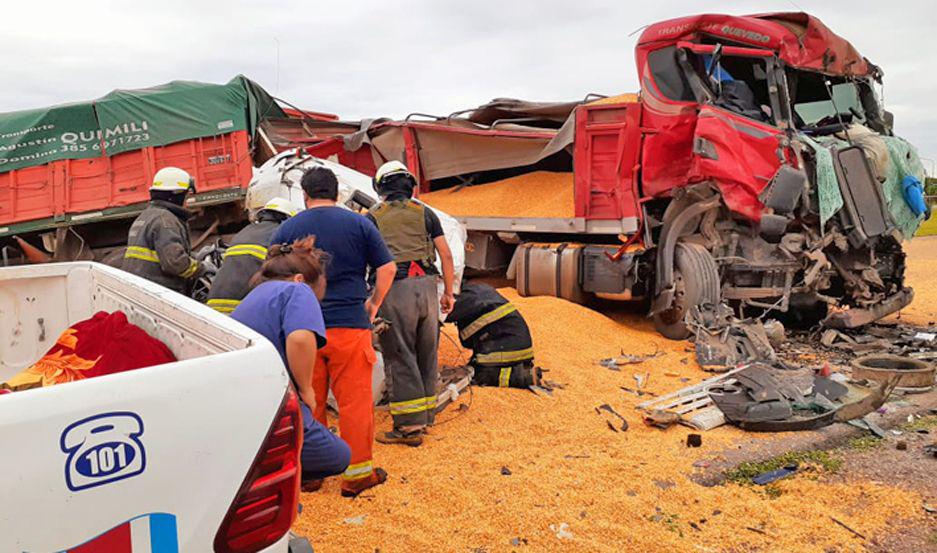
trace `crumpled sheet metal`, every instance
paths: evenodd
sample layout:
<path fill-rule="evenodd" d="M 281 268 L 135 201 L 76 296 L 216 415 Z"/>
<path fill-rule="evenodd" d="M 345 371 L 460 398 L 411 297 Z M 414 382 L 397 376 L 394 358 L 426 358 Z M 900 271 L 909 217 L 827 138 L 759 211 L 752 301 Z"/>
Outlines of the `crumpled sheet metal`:
<path fill-rule="evenodd" d="M 695 329 L 695 353 L 701 369 L 713 372 L 722 372 L 745 363 L 755 363 L 760 362 L 775 364 L 780 363 L 762 322 L 755 320 L 740 320 L 734 317 L 726 305 L 695 307 L 689 313 L 689 325 Z"/>
<path fill-rule="evenodd" d="M 710 390 L 710 396 L 729 422 L 749 431 L 772 432 L 812 430 L 824 427 L 836 422 L 843 422 L 862 417 L 880 407 L 894 388 L 895 382 L 886 383 L 870 391 L 817 377 L 810 393 L 806 395 L 770 372 L 770 368 L 763 365 L 751 365 L 735 375 L 735 382 Z M 835 403 L 820 392 L 826 392 L 843 400 L 841 404 Z"/>

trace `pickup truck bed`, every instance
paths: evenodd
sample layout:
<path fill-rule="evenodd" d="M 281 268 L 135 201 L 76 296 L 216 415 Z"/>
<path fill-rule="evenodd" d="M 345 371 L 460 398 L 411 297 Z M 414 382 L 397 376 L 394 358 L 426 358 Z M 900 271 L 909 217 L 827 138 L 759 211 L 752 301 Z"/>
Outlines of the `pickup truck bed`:
<path fill-rule="evenodd" d="M 1 474 L 0 551 L 64 551 L 86 544 L 82 551 L 121 551 L 108 539 L 131 539 L 134 551 L 171 551 L 217 551 L 223 523 L 229 531 L 229 551 L 287 551 L 288 529 L 297 508 L 299 422 L 297 406 L 282 361 L 271 344 L 239 323 L 189 299 L 121 271 L 93 263 L 68 263 L 0 269 L 0 382 L 42 357 L 64 329 L 100 310 L 123 310 L 130 321 L 166 343 L 179 360 L 174 363 L 0 396 Z M 232 514 L 236 495 L 242 520 Z"/>

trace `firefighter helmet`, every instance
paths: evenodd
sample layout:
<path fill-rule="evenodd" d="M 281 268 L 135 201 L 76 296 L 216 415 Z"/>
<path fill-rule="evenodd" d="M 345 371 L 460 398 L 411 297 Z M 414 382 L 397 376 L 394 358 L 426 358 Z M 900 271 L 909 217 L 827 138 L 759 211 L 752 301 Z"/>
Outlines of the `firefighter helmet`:
<path fill-rule="evenodd" d="M 150 190 L 153 191 L 163 191 L 177 193 L 182 193 L 195 188 L 195 182 L 188 172 L 176 167 L 164 167 L 155 174 Z"/>
<path fill-rule="evenodd" d="M 296 215 L 299 211 L 295 205 L 290 201 L 282 197 L 274 197 L 266 203 L 260 211 L 272 211 L 284 215 L 288 218 Z"/>
<path fill-rule="evenodd" d="M 384 163 L 377 171 L 373 180 L 373 187 L 380 195 L 383 184 L 388 177 L 395 175 L 404 175 L 408 176 L 416 182 L 412 174 L 402 162 L 395 160 Z"/>

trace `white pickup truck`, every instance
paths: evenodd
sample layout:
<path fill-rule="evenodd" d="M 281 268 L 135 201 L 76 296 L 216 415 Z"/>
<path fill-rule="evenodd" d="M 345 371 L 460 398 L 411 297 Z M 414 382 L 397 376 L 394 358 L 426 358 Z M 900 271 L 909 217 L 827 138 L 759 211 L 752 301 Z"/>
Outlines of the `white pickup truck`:
<path fill-rule="evenodd" d="M 179 360 L 173 363 L 0 396 L 0 552 L 94 552 L 125 553 L 309 551 L 308 544 L 290 537 L 289 528 L 297 513 L 300 472 L 298 457 L 302 428 L 300 412 L 284 366 L 274 347 L 251 330 L 203 305 L 132 275 L 94 263 L 66 263 L 0 269 L 0 382 L 40 359 L 67 327 L 100 311 L 122 310 L 130 321 L 165 343 Z"/>

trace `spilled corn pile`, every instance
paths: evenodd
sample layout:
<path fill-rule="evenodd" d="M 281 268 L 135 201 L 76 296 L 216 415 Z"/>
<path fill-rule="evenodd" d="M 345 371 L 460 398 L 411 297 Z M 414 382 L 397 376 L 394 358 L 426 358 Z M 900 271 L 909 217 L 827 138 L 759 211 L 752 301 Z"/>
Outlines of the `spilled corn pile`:
<path fill-rule="evenodd" d="M 573 174 L 538 171 L 490 183 L 466 187 L 458 190 L 448 189 L 422 194 L 418 198 L 431 206 L 456 216 L 529 217 L 546 217 L 569 218 L 574 217 Z"/>
<path fill-rule="evenodd" d="M 872 482 L 834 483 L 804 475 L 779 482 L 771 495 L 758 488 L 733 484 L 705 488 L 689 480 L 700 460 L 714 457 L 729 449 L 756 447 L 778 437 L 748 434 L 727 426 L 703 434 L 703 447 L 689 450 L 684 443 L 689 430 L 678 426 L 663 432 L 643 425 L 633 406 L 644 399 L 620 389 L 636 387 L 634 376 L 650 373 L 645 389 L 661 395 L 705 378 L 684 343 L 661 339 L 642 315 L 620 311 L 607 316 L 553 297 L 521 298 L 511 289 L 501 289 L 528 320 L 536 343 L 538 364 L 549 370 L 545 378 L 563 386 L 547 398 L 522 390 L 477 387 L 456 402 L 471 406 L 466 410 L 451 407 L 441 414 L 422 448 L 375 445 L 374 462 L 389 472 L 389 482 L 353 501 L 338 497 L 338 482 L 331 478 L 320 492 L 302 495 L 303 510 L 293 530 L 310 538 L 317 552 L 478 551 L 785 551 L 860 551 L 863 543 L 845 529 L 830 523 L 830 515 L 868 536 L 920 518 L 921 497 L 915 493 Z M 597 365 L 598 360 L 623 352 L 638 354 L 663 353 L 650 361 L 612 371 Z M 606 402 L 631 423 L 628 432 L 614 432 L 595 409 Z M 444 337 L 439 355 L 445 364 L 459 360 L 459 350 Z M 386 413 L 377 413 L 378 431 L 390 428 Z"/>

